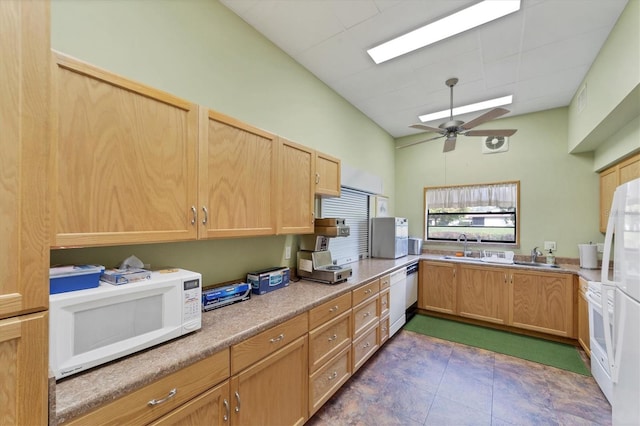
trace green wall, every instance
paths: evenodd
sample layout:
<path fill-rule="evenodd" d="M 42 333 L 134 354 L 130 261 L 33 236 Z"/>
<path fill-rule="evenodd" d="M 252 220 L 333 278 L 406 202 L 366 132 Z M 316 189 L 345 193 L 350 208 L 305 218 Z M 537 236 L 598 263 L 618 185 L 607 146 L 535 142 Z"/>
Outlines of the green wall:
<path fill-rule="evenodd" d="M 482 137 L 459 137 L 455 151 L 442 153 L 443 141 L 437 140 L 397 150 L 396 159 L 396 213 L 409 218 L 410 235 L 420 237 L 424 234 L 423 213 L 424 204 L 423 187 L 434 186 L 484 183 L 520 180 L 520 248 L 502 247 L 523 254 L 528 254 L 534 246 L 542 247 L 544 241 L 557 241 L 557 256 L 577 258 L 578 254 L 577 244 L 591 241 L 600 243 L 604 238 L 598 231 L 598 176 L 593 170 L 593 153 L 574 155 L 567 154 L 567 108 L 560 108 L 541 112 L 497 120 L 482 126 L 486 128 L 514 128 L 519 130 L 509 140 L 509 150 L 503 153 L 483 154 L 481 149 Z M 427 135 L 423 134 L 398 139 L 398 145 L 422 139 Z M 429 248 L 437 249 L 452 247 L 430 243 Z"/>
<path fill-rule="evenodd" d="M 209 0 L 52 0 L 52 48 L 124 76 L 200 104 L 339 158 L 351 167 L 378 175 L 383 181 L 385 194 L 393 198 L 394 183 L 393 138 L 217 1 Z M 132 254 L 153 265 L 174 265 L 203 272 L 205 284 L 226 281 L 242 277 L 251 270 L 294 263 L 284 259 L 285 246 L 292 245 L 295 257 L 297 238 L 279 236 L 197 242 L 65 250 L 54 250 L 51 255 L 52 263 L 100 263 L 110 267 Z"/>

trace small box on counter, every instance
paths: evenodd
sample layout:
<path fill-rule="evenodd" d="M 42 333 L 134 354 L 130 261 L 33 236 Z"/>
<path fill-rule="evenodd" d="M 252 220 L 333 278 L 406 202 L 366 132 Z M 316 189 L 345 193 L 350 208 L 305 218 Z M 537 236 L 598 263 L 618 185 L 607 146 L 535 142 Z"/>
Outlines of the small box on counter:
<path fill-rule="evenodd" d="M 106 269 L 101 265 L 68 265 L 64 266 L 50 267 L 50 294 L 55 294 L 98 287 L 101 273 Z"/>
<path fill-rule="evenodd" d="M 234 303 L 249 300 L 251 296 L 251 285 L 247 283 L 239 283 L 226 286 L 204 290 L 202 292 L 202 310 L 207 311 L 222 307 Z"/>
<path fill-rule="evenodd" d="M 148 270 L 140 268 L 130 268 L 122 269 L 116 268 L 114 269 L 108 269 L 104 271 L 100 277 L 101 281 L 111 284 L 116 285 L 126 284 L 131 282 L 149 279 L 152 273 Z"/>
<path fill-rule="evenodd" d="M 248 273 L 247 276 L 247 282 L 251 284 L 252 290 L 254 294 L 264 294 L 271 291 L 288 286 L 290 277 L 290 269 L 287 267 L 276 267 Z"/>

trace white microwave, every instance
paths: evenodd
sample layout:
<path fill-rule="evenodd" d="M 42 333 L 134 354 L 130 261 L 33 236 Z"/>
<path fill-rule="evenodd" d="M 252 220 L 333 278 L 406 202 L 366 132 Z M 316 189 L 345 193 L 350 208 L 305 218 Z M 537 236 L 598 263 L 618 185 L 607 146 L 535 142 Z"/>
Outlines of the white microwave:
<path fill-rule="evenodd" d="M 179 269 L 151 272 L 150 279 L 119 285 L 114 285 L 102 282 L 95 288 L 50 295 L 49 363 L 57 380 L 194 331 L 201 328 L 201 297 L 202 291 L 201 274 Z"/>

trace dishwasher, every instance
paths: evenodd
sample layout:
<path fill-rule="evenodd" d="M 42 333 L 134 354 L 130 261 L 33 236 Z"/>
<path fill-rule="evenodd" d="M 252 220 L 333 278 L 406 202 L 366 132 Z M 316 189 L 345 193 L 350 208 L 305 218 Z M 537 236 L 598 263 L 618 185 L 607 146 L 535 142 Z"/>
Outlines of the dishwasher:
<path fill-rule="evenodd" d="M 406 290 L 407 268 L 402 268 L 390 274 L 390 326 L 389 337 L 393 336 L 406 322 L 406 310 L 405 306 L 406 300 Z"/>
<path fill-rule="evenodd" d="M 417 309 L 418 293 L 418 278 L 419 262 L 417 262 L 407 266 L 406 287 L 406 302 L 405 306 L 406 312 L 406 321 L 409 321 L 415 314 Z"/>

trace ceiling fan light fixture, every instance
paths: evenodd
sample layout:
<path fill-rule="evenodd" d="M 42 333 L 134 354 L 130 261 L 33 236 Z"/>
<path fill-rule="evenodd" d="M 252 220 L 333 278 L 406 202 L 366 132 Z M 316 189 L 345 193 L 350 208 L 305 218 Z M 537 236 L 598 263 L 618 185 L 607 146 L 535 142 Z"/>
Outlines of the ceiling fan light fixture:
<path fill-rule="evenodd" d="M 381 63 L 429 45 L 515 12 L 520 9 L 520 0 L 486 0 L 479 3 L 393 39 L 367 50 L 367 52 L 376 64 Z"/>
<path fill-rule="evenodd" d="M 488 100 L 455 108 L 453 108 L 453 115 L 456 116 L 482 110 L 511 104 L 513 100 L 513 95 L 510 95 L 502 97 Z M 421 122 L 428 122 L 445 118 L 450 116 L 452 110 L 449 109 L 441 111 L 417 116 Z"/>

